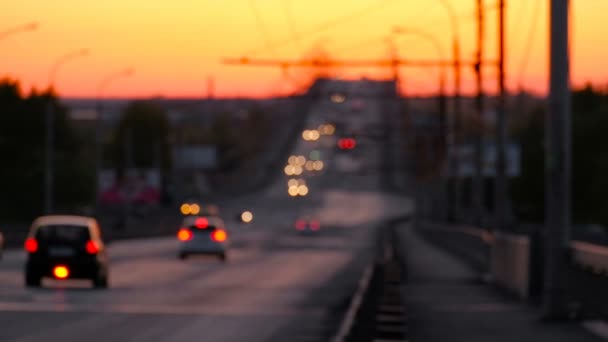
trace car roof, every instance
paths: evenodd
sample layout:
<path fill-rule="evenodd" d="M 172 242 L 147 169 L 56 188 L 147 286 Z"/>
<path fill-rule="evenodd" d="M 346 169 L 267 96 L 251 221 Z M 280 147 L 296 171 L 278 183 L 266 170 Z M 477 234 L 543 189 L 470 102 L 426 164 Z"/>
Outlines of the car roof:
<path fill-rule="evenodd" d="M 67 215 L 48 215 L 46 216 L 42 216 L 36 219 L 32 224 L 32 228 L 37 227 L 49 225 L 62 225 L 85 226 L 89 227 L 93 225 L 96 221 L 94 218 L 85 216 Z"/>

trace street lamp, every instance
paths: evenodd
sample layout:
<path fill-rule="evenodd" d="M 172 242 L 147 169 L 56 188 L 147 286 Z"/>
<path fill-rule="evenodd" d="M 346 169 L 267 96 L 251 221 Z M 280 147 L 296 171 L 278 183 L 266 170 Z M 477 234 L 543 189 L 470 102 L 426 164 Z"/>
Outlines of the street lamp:
<path fill-rule="evenodd" d="M 80 49 L 61 56 L 52 66 L 49 75 L 49 97 L 46 108 L 46 125 L 45 170 L 45 196 L 44 200 L 45 209 L 45 213 L 50 214 L 53 210 L 53 189 L 54 167 L 54 107 L 51 98 L 54 86 L 54 81 L 59 68 L 69 61 L 79 57 L 87 55 L 89 53 L 88 49 Z"/>
<path fill-rule="evenodd" d="M 436 50 L 438 56 L 441 61 L 445 61 L 445 54 L 438 39 L 434 36 L 425 31 L 416 28 L 404 27 L 393 27 L 393 34 L 411 34 L 416 35 L 431 42 Z M 439 106 L 440 114 L 442 117 L 442 121 L 445 122 L 446 111 L 445 100 L 445 65 L 441 64 L 440 69 L 439 79 L 440 93 L 440 104 Z M 445 136 L 445 132 L 442 132 L 442 136 Z M 446 146 L 442 146 L 442 148 Z"/>
<path fill-rule="evenodd" d="M 445 79 L 445 65 L 441 63 L 439 73 L 439 120 L 440 130 L 439 134 L 440 144 L 440 161 L 444 161 L 445 153 L 447 146 L 446 136 L 447 134 L 447 109 L 446 102 Z M 410 34 L 418 36 L 430 42 L 435 48 L 440 61 L 445 61 L 445 54 L 438 39 L 434 36 L 423 30 L 407 27 L 394 27 L 392 32 L 395 34 Z"/>
<path fill-rule="evenodd" d="M 0 40 L 2 40 L 14 34 L 31 31 L 33 31 L 37 30 L 38 26 L 39 26 L 37 22 L 32 22 L 30 23 L 15 27 L 13 27 L 3 31 L 0 31 Z"/>
<path fill-rule="evenodd" d="M 95 193 L 95 207 L 96 211 L 99 211 L 99 205 L 101 190 L 99 181 L 103 164 L 103 122 L 103 106 L 101 99 L 104 90 L 114 81 L 121 78 L 130 76 L 134 73 L 134 69 L 128 68 L 123 70 L 110 74 L 99 83 L 97 91 L 97 99 L 96 110 L 97 114 L 96 119 L 96 152 Z"/>
<path fill-rule="evenodd" d="M 458 176 L 460 159 L 458 152 L 458 144 L 462 128 L 461 125 L 461 89 L 460 54 L 459 27 L 457 15 L 449 0 L 438 0 L 446 10 L 450 20 L 452 35 L 452 45 L 454 76 L 454 103 L 453 126 L 453 136 L 455 149 L 455 153 L 452 159 L 451 168 L 451 172 L 454 178 L 453 195 L 455 199 L 454 213 L 457 218 L 459 216 L 460 202 L 460 185 L 458 181 Z M 477 180 L 479 193 L 481 193 L 482 182 L 481 178 Z M 478 210 L 482 210 L 480 201 L 479 206 Z"/>

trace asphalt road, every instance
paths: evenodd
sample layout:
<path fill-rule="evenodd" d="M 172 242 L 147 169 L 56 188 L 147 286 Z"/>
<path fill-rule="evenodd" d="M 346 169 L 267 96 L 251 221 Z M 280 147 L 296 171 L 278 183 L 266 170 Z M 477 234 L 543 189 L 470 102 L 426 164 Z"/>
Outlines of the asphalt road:
<path fill-rule="evenodd" d="M 227 199 L 219 205 L 226 216 L 232 243 L 226 264 L 213 259 L 194 258 L 183 261 L 177 260 L 177 241 L 172 237 L 115 242 L 108 247 L 111 259 L 110 290 L 91 290 L 87 283 L 46 281 L 43 289 L 28 289 L 23 286 L 23 267 L 25 255 L 22 251 L 8 251 L 0 264 L 0 341 L 195 341 L 326 341 L 337 327 L 341 312 L 347 304 L 363 269 L 373 252 L 375 230 L 388 218 L 405 213 L 411 205 L 405 200 L 379 191 L 379 173 L 371 171 L 380 164 L 379 143 L 362 140 L 356 154 L 342 155 L 342 164 L 336 163 L 335 138 L 325 137 L 317 142 L 300 141 L 293 153 L 306 155 L 315 148 L 319 150 L 328 168 L 319 174 L 305 176 L 310 189 L 309 196 L 291 199 L 287 194 L 287 177 L 280 178 L 269 188 L 232 201 Z M 294 219 L 303 213 L 318 216 L 323 228 L 317 236 L 299 236 L 293 228 Z M 346 118 L 348 124 L 364 125 L 381 121 L 378 103 L 366 98 L 366 107 Z M 313 128 L 326 119 L 329 112 L 347 104 L 335 104 L 322 99 L 312 110 L 308 124 Z M 237 223 L 233 216 L 245 208 L 254 212 L 254 223 L 247 225 Z M 361 85 L 345 82 L 330 82 L 328 90 L 338 90 L 347 93 L 355 86 L 360 91 Z"/>

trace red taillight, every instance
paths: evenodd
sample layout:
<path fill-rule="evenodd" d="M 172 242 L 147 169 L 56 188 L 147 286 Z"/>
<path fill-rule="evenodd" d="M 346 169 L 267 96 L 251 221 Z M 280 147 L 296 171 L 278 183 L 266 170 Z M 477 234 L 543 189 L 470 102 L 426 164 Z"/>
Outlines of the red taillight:
<path fill-rule="evenodd" d="M 33 253 L 37 252 L 38 248 L 38 243 L 36 239 L 32 238 L 27 238 L 24 244 L 24 246 L 25 250 L 29 253 Z"/>
<path fill-rule="evenodd" d="M 195 221 L 195 226 L 200 229 L 206 229 L 209 225 L 209 223 L 207 218 L 204 218 L 200 217 L 202 218 L 197 218 Z"/>
<path fill-rule="evenodd" d="M 69 269 L 65 266 L 55 266 L 53 270 L 53 275 L 58 279 L 66 279 L 69 275 Z"/>
<path fill-rule="evenodd" d="M 310 226 L 311 230 L 316 231 L 320 230 L 321 226 L 320 227 L 320 222 L 316 221 L 312 221 L 311 223 L 310 221 Z"/>
<path fill-rule="evenodd" d="M 86 242 L 85 248 L 87 253 L 90 254 L 94 254 L 92 255 L 99 253 L 100 249 L 99 244 L 94 241 L 90 240 Z"/>
<path fill-rule="evenodd" d="M 227 240 L 227 235 L 226 231 L 219 229 L 217 230 L 216 230 L 211 234 L 211 238 L 216 242 L 223 242 Z"/>
<path fill-rule="evenodd" d="M 297 230 L 301 231 L 305 229 L 306 227 L 306 221 L 302 220 L 297 220 L 295 226 Z"/>
<path fill-rule="evenodd" d="M 356 145 L 356 140 L 352 138 L 343 138 L 338 140 L 338 147 L 341 149 L 353 149 Z"/>
<path fill-rule="evenodd" d="M 193 234 L 189 229 L 183 228 L 178 231 L 177 236 L 180 241 L 188 241 L 192 239 L 193 235 Z"/>

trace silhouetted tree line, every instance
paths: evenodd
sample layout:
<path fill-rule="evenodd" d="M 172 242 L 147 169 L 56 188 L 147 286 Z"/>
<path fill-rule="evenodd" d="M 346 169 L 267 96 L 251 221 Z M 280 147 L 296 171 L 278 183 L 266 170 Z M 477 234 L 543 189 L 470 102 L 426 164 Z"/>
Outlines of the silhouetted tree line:
<path fill-rule="evenodd" d="M 50 102 L 54 109 L 55 155 L 54 161 L 55 201 L 57 208 L 73 207 L 90 200 L 92 195 L 92 161 L 91 147 L 79 140 L 74 133 L 69 121 L 66 109 L 59 102 L 56 95 L 50 90 L 41 92 L 34 89 L 27 94 L 23 92 L 18 81 L 6 79 L 0 81 L 0 162 L 0 217 L 4 219 L 29 218 L 38 215 L 42 212 L 44 193 L 44 175 L 46 108 Z"/>
<path fill-rule="evenodd" d="M 608 138 L 608 90 L 594 88 L 589 85 L 573 92 L 572 103 L 572 192 L 573 222 L 578 223 L 599 223 L 608 226 Z M 521 221 L 542 222 L 544 217 L 545 162 L 545 107 L 535 109 L 529 121 L 516 130 L 515 137 L 521 144 L 521 176 L 512 181 L 512 194 L 513 206 Z"/>

